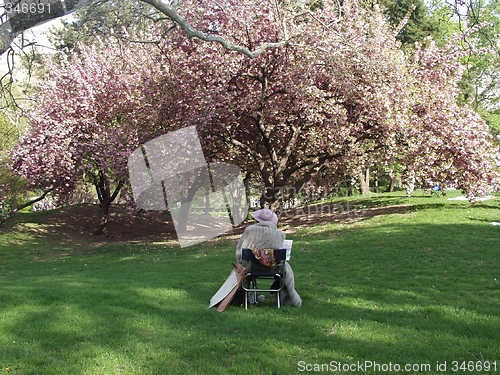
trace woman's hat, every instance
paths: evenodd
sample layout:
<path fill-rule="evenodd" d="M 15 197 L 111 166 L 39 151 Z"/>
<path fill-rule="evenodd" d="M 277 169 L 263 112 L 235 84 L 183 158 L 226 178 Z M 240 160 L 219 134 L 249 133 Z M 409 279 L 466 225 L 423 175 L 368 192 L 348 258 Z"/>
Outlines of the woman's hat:
<path fill-rule="evenodd" d="M 278 222 L 278 218 L 276 214 L 272 211 L 269 209 L 265 208 L 260 210 L 255 211 L 252 213 L 252 217 L 256 220 L 260 222 L 265 221 L 269 221 L 275 224 L 275 226 Z"/>

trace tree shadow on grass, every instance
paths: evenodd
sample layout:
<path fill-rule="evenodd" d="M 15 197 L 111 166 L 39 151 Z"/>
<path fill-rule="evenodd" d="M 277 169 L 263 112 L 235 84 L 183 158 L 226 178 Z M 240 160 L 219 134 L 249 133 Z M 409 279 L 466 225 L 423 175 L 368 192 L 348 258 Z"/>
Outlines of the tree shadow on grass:
<path fill-rule="evenodd" d="M 207 308 L 209 300 L 225 279 L 234 260 L 234 246 L 223 248 L 206 244 L 186 250 L 123 243 L 124 252 L 117 246 L 102 254 L 69 251 L 63 255 L 41 259 L 26 259 L 23 267 L 11 272 L 9 263 L 0 269 L 0 308 L 2 312 L 0 353 L 1 365 L 21 374 L 66 374 L 70 373 L 109 374 L 182 374 L 189 373 L 248 374 L 297 373 L 297 362 L 319 363 L 364 361 L 420 363 L 482 358 L 492 361 L 500 350 L 498 332 L 500 310 L 498 304 L 500 296 L 498 257 L 498 228 L 485 224 L 485 216 L 458 224 L 420 224 L 411 222 L 394 225 L 383 224 L 344 229 L 330 225 L 321 233 L 295 239 L 292 261 L 298 290 L 305 304 L 299 309 L 286 306 L 279 310 L 271 303 L 245 310 L 232 306 L 222 313 Z M 366 218 L 391 213 L 403 214 L 414 212 L 414 207 L 396 206 L 388 211 L 375 207 Z M 28 239 L 22 244 L 12 244 L 4 248 L 25 249 L 36 244 L 37 239 Z M 442 204 L 430 203 L 436 209 Z"/>
<path fill-rule="evenodd" d="M 117 367 L 108 373 L 119 373 L 120 366 L 128 373 L 182 373 L 186 371 L 245 374 L 248 370 L 247 363 L 253 363 L 259 358 L 258 365 L 254 373 L 294 373 L 298 362 L 327 363 L 333 360 L 344 362 L 372 360 L 381 363 L 422 361 L 441 361 L 444 355 L 439 350 L 448 349 L 447 358 L 459 355 L 462 359 L 465 353 L 460 345 L 479 355 L 471 346 L 480 333 L 489 343 L 496 339 L 493 333 L 494 324 L 479 323 L 467 324 L 444 314 L 429 316 L 432 307 L 423 307 L 414 311 L 405 311 L 396 305 L 393 311 L 376 310 L 347 304 L 343 305 L 323 302 L 323 307 L 296 309 L 254 308 L 246 312 L 231 308 L 222 314 L 198 305 L 195 298 L 182 299 L 182 293 L 176 297 L 146 297 L 133 288 L 115 292 L 100 290 L 88 293 L 88 286 L 79 288 L 67 286 L 63 287 L 64 292 L 92 298 L 96 303 L 92 306 L 73 300 L 63 302 L 69 313 L 59 311 L 62 305 L 40 307 L 40 311 L 27 315 L 6 329 L 19 341 L 27 340 L 27 345 L 18 344 L 7 353 L 21 358 L 28 352 L 32 354 L 22 365 L 28 368 L 33 367 L 46 374 L 57 373 L 102 373 L 95 367 L 100 358 L 108 357 L 108 365 Z M 57 371 L 51 370 L 54 363 L 59 364 Z"/>
<path fill-rule="evenodd" d="M 359 199 L 351 201 L 341 201 L 333 203 L 322 203 L 314 204 L 286 211 L 280 217 L 280 226 L 295 228 L 311 228 L 315 226 L 324 225 L 332 223 L 350 223 L 362 221 L 379 216 L 394 214 L 406 214 L 420 211 L 448 209 L 452 210 L 457 208 L 446 202 L 427 201 L 426 197 L 417 197 L 408 199 L 408 203 L 404 204 L 399 203 L 390 205 L 392 199 L 382 199 L 382 202 L 378 202 L 378 199 Z M 472 206 L 467 202 L 460 202 L 464 207 L 489 209 L 498 210 L 497 204 L 491 204 L 494 202 L 480 203 Z"/>
<path fill-rule="evenodd" d="M 99 205 L 83 204 L 65 207 L 49 211 L 26 214 L 21 214 L 16 217 L 5 226 L 0 229 L 6 231 L 21 231 L 36 238 L 49 239 L 61 245 L 81 244 L 92 247 L 99 247 L 104 245 L 134 243 L 148 241 L 170 241 L 175 242 L 177 238 L 173 222 L 170 215 L 162 212 L 150 212 L 139 215 L 130 215 L 125 208 L 117 205 L 112 207 L 106 234 L 102 235 L 93 235 L 99 218 Z"/>
<path fill-rule="evenodd" d="M 229 273 L 234 250 L 199 255 L 196 251 L 182 253 L 170 263 L 172 254 L 164 256 L 154 249 L 148 254 L 101 257 L 97 263 L 81 263 L 92 259 L 69 258 L 65 261 L 32 263 L 16 278 L 4 277 L 4 286 L 0 291 L 5 319 L 1 324 L 3 334 L 12 344 L 3 343 L 0 357 L 19 373 L 171 374 L 192 373 L 245 374 L 296 373 L 299 360 L 309 363 L 352 362 L 369 360 L 381 363 L 434 363 L 438 361 L 482 358 L 493 361 L 500 349 L 498 337 L 500 286 L 494 279 L 499 277 L 497 258 L 498 241 L 492 227 L 473 223 L 454 225 L 405 224 L 397 228 L 381 225 L 332 239 L 327 233 L 309 240 L 313 252 L 301 251 L 306 244 L 297 240 L 292 264 L 303 303 L 301 308 L 284 307 L 278 310 L 273 304 L 252 307 L 248 310 L 232 306 L 222 313 L 207 308 L 209 300 Z M 444 241 L 441 237 L 443 232 L 450 234 Z"/>

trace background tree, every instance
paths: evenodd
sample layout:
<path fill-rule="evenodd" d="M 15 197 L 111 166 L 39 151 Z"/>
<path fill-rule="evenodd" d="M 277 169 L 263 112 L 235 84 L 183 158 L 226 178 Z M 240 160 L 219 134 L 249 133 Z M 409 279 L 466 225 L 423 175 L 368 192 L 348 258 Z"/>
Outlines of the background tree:
<path fill-rule="evenodd" d="M 404 27 L 399 30 L 396 37 L 401 42 L 403 46 L 407 46 L 412 47 L 416 42 L 420 42 L 429 36 L 435 37 L 443 33 L 442 32 L 444 25 L 438 17 L 432 15 L 431 11 L 424 0 L 382 0 L 377 2 L 380 6 L 380 10 L 385 14 L 389 23 L 393 28 L 397 28 L 400 23 L 410 12 L 410 16 Z"/>
<path fill-rule="evenodd" d="M 166 18 L 171 22 L 163 23 L 163 29 L 158 35 L 164 35 L 177 26 L 181 28 L 187 37 L 220 44 L 227 50 L 239 52 L 251 58 L 255 58 L 269 48 L 278 48 L 287 44 L 286 39 L 275 43 L 264 41 L 261 45 L 255 46 L 251 49 L 228 40 L 225 36 L 223 29 L 216 33 L 201 31 L 192 26 L 189 20 L 177 11 L 180 2 L 176 0 L 140 0 L 126 4 L 122 7 L 119 2 L 112 2 L 109 10 L 113 13 L 119 12 L 120 20 L 116 17 L 104 18 L 105 21 L 93 18 L 92 14 L 83 14 L 85 18 L 91 20 L 92 27 L 84 26 L 82 22 L 78 22 L 73 28 L 71 24 L 69 32 L 55 33 L 54 40 L 60 48 L 71 47 L 80 36 L 75 35 L 75 31 L 86 31 L 84 39 L 88 40 L 95 37 L 97 31 L 111 30 L 118 22 L 118 26 L 128 26 L 130 32 L 132 19 L 136 20 L 139 27 L 131 27 L 142 29 L 148 22 L 134 17 L 140 14 L 156 21 Z M 2 97 L 6 97 L 15 101 L 10 84 L 13 80 L 13 67 L 18 48 L 23 54 L 26 49 L 35 46 L 37 41 L 25 43 L 23 32 L 43 23 L 74 12 L 92 4 L 98 5 L 107 3 L 108 0 L 61 0 L 51 1 L 50 6 L 34 3 L 30 6 L 37 6 L 36 11 L 24 12 L 20 0 L 7 1 L 5 6 L 0 7 L 0 55 L 7 53 L 10 66 L 8 72 L 0 80 L 0 93 Z M 21 36 L 21 42 L 16 50 L 11 46 L 16 37 Z M 164 16 L 156 17 L 152 8 Z M 135 10 L 129 6 L 131 4 L 139 5 Z M 121 34 L 121 27 L 119 31 L 113 31 Z M 126 18 L 125 22 L 122 18 Z"/>
<path fill-rule="evenodd" d="M 56 49 L 71 51 L 77 49 L 79 44 L 87 45 L 91 45 L 106 39 L 111 36 L 115 38 L 122 38 L 126 39 L 133 35 L 139 39 L 141 34 L 147 32 L 149 25 L 169 19 L 157 10 L 149 5 L 137 0 L 131 0 L 115 1 L 109 0 L 107 1 L 97 1 L 92 3 L 86 7 L 80 9 L 73 13 L 71 20 L 62 20 L 62 27 L 52 28 L 49 33 L 49 39 Z"/>
<path fill-rule="evenodd" d="M 166 124 L 196 123 L 214 157 L 230 161 L 237 160 L 247 172 L 258 175 L 263 187 L 262 202 L 279 209 L 281 203 L 321 176 L 355 176 L 373 163 L 391 168 L 396 162 L 411 168 L 409 155 L 414 151 L 408 134 L 427 140 L 425 145 L 439 154 L 450 132 L 462 126 L 469 137 L 456 137 L 456 147 L 446 152 L 448 157 L 436 160 L 434 152 L 420 154 L 422 172 L 419 178 L 433 179 L 441 169 L 447 170 L 447 178 L 455 180 L 471 194 L 481 193 L 487 184 L 495 181 L 494 163 L 487 164 L 490 141 L 482 129 L 484 122 L 469 109 L 457 106 L 456 81 L 450 78 L 462 72 L 457 66 L 458 51 L 453 49 L 449 59 L 436 60 L 415 58 L 412 62 L 402 51 L 382 13 L 364 9 L 355 2 L 344 2 L 343 17 L 339 19 L 339 9 L 326 3 L 315 11 L 307 8 L 267 7 L 258 18 L 251 4 L 239 4 L 238 13 L 227 14 L 224 8 L 217 7 L 209 8 L 191 7 L 185 2 L 194 26 L 201 30 L 224 29 L 231 39 L 248 46 L 257 45 L 263 40 L 290 40 L 286 48 L 271 50 L 252 60 L 220 51 L 211 45 L 187 41 L 171 33 L 172 39 L 162 47 L 168 57 L 168 68 L 170 84 L 178 88 L 175 99 L 165 99 L 162 121 Z M 429 118 L 421 107 L 432 109 L 432 117 L 440 119 L 438 138 L 429 137 Z M 468 143 L 487 145 L 478 149 L 477 160 L 467 163 Z M 428 43 L 431 52 L 441 55 L 451 49 L 441 50 L 432 43 Z M 451 160 L 457 160 L 454 171 L 444 168 Z M 440 117 L 439 108 L 443 108 L 451 114 Z M 460 119 L 453 118 L 452 111 L 458 111 Z M 338 183 L 339 179 L 329 181 L 330 187 Z M 482 177 L 486 169 L 492 179 Z M 436 88 L 445 89 L 443 96 Z"/>
<path fill-rule="evenodd" d="M 440 178 L 454 180 L 471 195 L 477 195 L 496 182 L 495 166 L 498 159 L 481 119 L 470 109 L 457 106 L 457 79 L 462 74 L 456 59 L 462 56 L 455 42 L 444 50 L 431 43 L 418 49 L 413 58 L 400 49 L 400 45 L 381 11 L 364 9 L 356 1 L 344 1 L 341 9 L 333 2 L 314 9 L 292 2 L 265 2 L 257 9 L 253 0 L 222 5 L 213 3 L 202 6 L 198 2 L 186 0 L 179 9 L 194 28 L 213 41 L 224 30 L 226 45 L 239 46 L 236 50 L 259 51 L 253 60 L 215 44 L 187 38 L 182 30 L 172 30 L 163 38 L 158 38 L 172 22 L 155 27 L 150 37 L 160 43 L 110 43 L 98 47 L 82 48 L 83 54 L 64 58 L 59 66 L 48 61 L 49 79 L 42 86 L 38 106 L 29 114 L 34 131 L 25 138 L 15 157 L 17 170 L 39 187 L 54 185 L 61 196 L 67 196 L 83 175 L 92 179 L 100 195 L 103 227 L 111 201 L 127 181 L 126 158 L 131 151 L 156 135 L 188 125 L 197 125 L 208 159 L 233 162 L 259 181 L 262 187 L 262 201 L 276 209 L 306 186 L 322 181 L 329 188 L 373 165 L 389 169 L 399 164 L 422 179 Z M 282 46 L 278 48 L 261 49 L 257 46 Z"/>
<path fill-rule="evenodd" d="M 488 48 L 488 52 L 480 55 L 471 54 L 464 57 L 463 63 L 467 68 L 465 71 L 464 78 L 461 83 L 464 94 L 463 100 L 472 102 L 474 108 L 483 108 L 493 110 L 499 108 L 498 103 L 500 99 L 500 46 L 497 44 L 500 37 L 500 1 L 471 0 L 464 3 L 461 9 L 465 9 L 459 18 L 461 21 L 460 28 L 470 28 L 483 25 L 488 26 L 479 28 L 478 32 L 464 39 L 462 43 L 472 49 Z"/>
<path fill-rule="evenodd" d="M 438 48 L 434 43 L 424 49 L 418 49 L 415 54 L 414 76 L 420 84 L 421 89 L 417 94 L 417 99 L 405 141 L 408 145 L 404 163 L 410 172 L 414 172 L 418 180 L 432 182 L 448 182 L 465 190 L 472 197 L 478 197 L 498 188 L 498 149 L 487 124 L 478 113 L 467 107 L 459 105 L 457 98 L 460 96 L 459 82 L 465 68 L 459 61 L 460 56 L 467 55 L 470 51 L 461 49 L 458 43 L 452 41 L 443 48 Z"/>
<path fill-rule="evenodd" d="M 488 125 L 493 136 L 494 141 L 499 147 L 500 145 L 500 110 L 488 111 L 487 111 L 483 109 L 479 111 L 479 112 L 483 118 L 484 118 Z"/>
<path fill-rule="evenodd" d="M 127 168 L 127 159 L 132 150 L 155 133 L 147 128 L 149 108 L 142 101 L 141 92 L 143 79 L 149 75 L 150 54 L 139 44 L 129 44 L 125 47 L 109 38 L 105 46 L 80 47 L 80 54 L 75 53 L 69 57 L 62 55 L 57 63 L 48 58 L 44 62 L 49 75 L 40 85 L 41 90 L 36 98 L 36 105 L 26 111 L 29 121 L 30 129 L 22 138 L 13 155 L 13 168 L 30 183 L 32 188 L 45 189 L 54 189 L 54 194 L 66 201 L 83 178 L 94 184 L 100 203 L 101 213 L 95 234 L 101 234 L 105 231 L 108 220 L 110 206 L 128 179 Z"/>
<path fill-rule="evenodd" d="M 9 119 L 6 114 L 1 113 L 0 116 L 0 186 L 0 222 L 7 218 L 11 212 L 17 208 L 19 199 L 24 185 L 22 181 L 19 177 L 12 173 L 10 166 L 10 159 L 8 153 L 9 150 L 13 147 L 20 136 L 21 129 L 20 128 L 16 118 Z"/>
<path fill-rule="evenodd" d="M 3 13 L 0 14 L 0 55 L 9 50 L 13 40 L 24 31 L 36 26 L 42 23 L 74 12 L 79 9 L 96 2 L 96 0 L 59 0 L 51 3 L 51 8 L 44 7 L 42 12 L 14 12 L 8 15 L 6 7 L 3 7 Z M 143 3 L 148 4 L 166 16 L 169 20 L 177 25 L 185 32 L 188 37 L 194 37 L 209 42 L 214 42 L 222 45 L 225 49 L 239 52 L 251 58 L 253 58 L 259 55 L 269 48 L 278 48 L 287 44 L 286 40 L 275 43 L 271 43 L 265 42 L 252 50 L 244 46 L 233 43 L 223 36 L 223 32 L 215 33 L 201 31 L 192 26 L 187 19 L 177 12 L 177 8 L 180 2 L 176 0 L 141 0 Z M 211 3 L 207 1 L 207 7 L 214 7 Z"/>
<path fill-rule="evenodd" d="M 11 111 L 0 114 L 0 211 L 0 225 L 4 224 L 9 218 L 19 211 L 34 204 L 39 201 L 43 200 L 52 189 L 41 190 L 37 189 L 30 191 L 27 185 L 27 181 L 12 170 L 12 161 L 10 156 L 10 152 L 16 145 L 24 130 L 25 123 L 19 114 L 11 110 Z"/>

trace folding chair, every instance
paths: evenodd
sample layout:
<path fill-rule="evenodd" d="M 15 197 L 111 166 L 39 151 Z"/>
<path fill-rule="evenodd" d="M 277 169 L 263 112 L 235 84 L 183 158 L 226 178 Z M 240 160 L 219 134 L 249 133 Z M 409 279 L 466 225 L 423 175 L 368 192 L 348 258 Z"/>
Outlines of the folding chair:
<path fill-rule="evenodd" d="M 254 300 L 257 300 L 257 292 L 270 292 L 277 295 L 277 305 L 279 309 L 281 307 L 280 292 L 284 286 L 284 279 L 286 256 L 286 249 L 254 249 L 242 248 L 242 260 L 250 261 L 251 265 L 247 271 L 242 283 L 242 288 L 244 291 L 244 298 L 245 310 L 248 306 L 248 299 L 249 293 L 254 293 Z M 275 264 L 271 265 L 265 265 L 266 261 L 259 260 L 254 254 L 254 250 L 261 254 L 264 252 L 271 254 Z M 258 287 L 257 281 L 263 279 L 274 280 L 273 284 L 268 288 L 262 288 Z"/>

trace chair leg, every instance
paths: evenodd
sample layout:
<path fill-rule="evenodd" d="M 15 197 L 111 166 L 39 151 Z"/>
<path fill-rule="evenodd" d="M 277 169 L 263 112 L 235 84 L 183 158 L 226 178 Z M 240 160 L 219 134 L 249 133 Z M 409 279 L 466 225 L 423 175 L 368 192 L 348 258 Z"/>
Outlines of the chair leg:
<path fill-rule="evenodd" d="M 242 287 L 244 294 L 243 299 L 244 297 L 244 305 L 246 311 L 247 309 L 247 304 L 248 292 L 244 289 L 248 287 L 248 282 L 246 278 L 244 278 L 242 282 Z"/>
<path fill-rule="evenodd" d="M 249 309 L 248 308 L 249 301 L 249 297 L 251 294 L 256 304 L 258 300 L 258 291 L 267 292 L 271 291 L 267 289 L 259 290 L 258 289 L 257 277 L 251 277 L 244 280 L 243 286 L 248 289 L 250 289 L 250 291 L 244 289 L 244 302 L 245 310 Z M 276 293 L 275 291 L 277 302 L 277 308 L 281 308 L 282 303 L 279 289 Z M 271 290 L 278 287 L 271 285 Z"/>
<path fill-rule="evenodd" d="M 253 294 L 253 299 L 254 303 L 257 303 L 257 291 L 255 291 L 253 292 L 254 296 Z M 257 279 L 253 279 L 253 289 L 257 289 Z"/>

